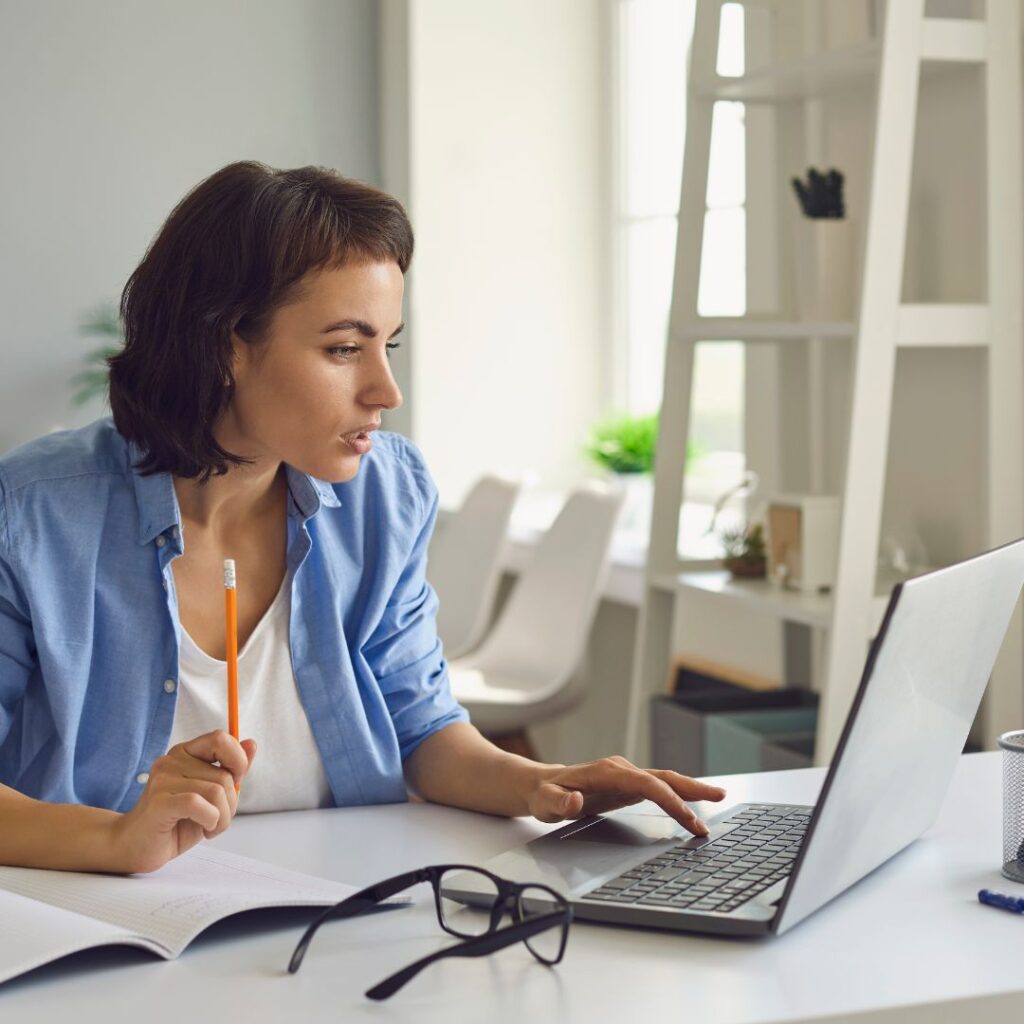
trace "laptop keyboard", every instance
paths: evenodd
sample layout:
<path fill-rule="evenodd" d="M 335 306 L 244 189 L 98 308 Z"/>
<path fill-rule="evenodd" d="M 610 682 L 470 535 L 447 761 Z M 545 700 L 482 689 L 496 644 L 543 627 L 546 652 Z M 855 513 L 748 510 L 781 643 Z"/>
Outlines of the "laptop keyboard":
<path fill-rule="evenodd" d="M 714 835 L 707 841 L 691 839 L 667 850 L 608 881 L 583 897 L 588 900 L 728 913 L 787 876 L 801 844 L 813 809 L 809 807 L 778 805 L 745 805 L 739 812 L 713 828 Z"/>

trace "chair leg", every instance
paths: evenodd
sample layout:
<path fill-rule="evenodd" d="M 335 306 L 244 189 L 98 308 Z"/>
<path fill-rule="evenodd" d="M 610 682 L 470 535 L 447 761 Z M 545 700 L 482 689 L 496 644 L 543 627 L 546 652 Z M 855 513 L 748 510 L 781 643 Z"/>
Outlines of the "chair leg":
<path fill-rule="evenodd" d="M 494 736 L 488 736 L 488 739 L 502 750 L 525 757 L 531 760 L 538 761 L 540 760 L 536 750 L 525 729 L 521 729 L 515 732 Z"/>

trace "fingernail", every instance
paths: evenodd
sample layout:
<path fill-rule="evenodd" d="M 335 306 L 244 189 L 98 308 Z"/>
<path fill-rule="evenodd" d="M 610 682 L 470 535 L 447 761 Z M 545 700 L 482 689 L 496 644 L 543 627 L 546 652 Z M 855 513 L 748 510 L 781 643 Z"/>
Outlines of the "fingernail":
<path fill-rule="evenodd" d="M 561 802 L 561 810 L 568 810 L 571 805 L 572 801 L 572 795 L 570 794 L 564 797 Z"/>

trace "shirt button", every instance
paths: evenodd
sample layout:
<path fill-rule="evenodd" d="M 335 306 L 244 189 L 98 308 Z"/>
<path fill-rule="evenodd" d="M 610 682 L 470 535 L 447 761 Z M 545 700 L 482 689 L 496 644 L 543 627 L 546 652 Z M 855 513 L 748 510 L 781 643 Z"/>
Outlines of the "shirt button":
<path fill-rule="evenodd" d="M 177 683 L 172 679 L 168 679 L 164 681 L 163 687 L 165 692 L 169 694 L 174 693 Z"/>
<path fill-rule="evenodd" d="M 136 777 L 136 782 L 144 786 L 148 781 L 150 776 L 148 772 L 141 772 Z"/>
<path fill-rule="evenodd" d="M 158 547 L 163 547 L 166 543 L 166 538 L 162 535 L 158 535 L 155 542 Z"/>
<path fill-rule="evenodd" d="M 171 534 L 174 539 L 178 539 L 179 535 L 179 531 L 176 526 L 171 529 Z"/>

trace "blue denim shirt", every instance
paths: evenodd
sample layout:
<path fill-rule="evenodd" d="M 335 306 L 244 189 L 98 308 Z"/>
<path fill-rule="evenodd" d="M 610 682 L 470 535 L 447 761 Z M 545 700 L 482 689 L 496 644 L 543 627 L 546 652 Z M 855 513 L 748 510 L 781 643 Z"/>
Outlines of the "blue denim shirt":
<path fill-rule="evenodd" d="M 177 697 L 180 626 L 171 562 L 183 551 L 179 508 L 169 473 L 141 476 L 132 467 L 142 454 L 104 418 L 80 429 L 40 437 L 0 457 L 0 782 L 34 798 L 128 810 L 140 796 L 150 764 L 167 750 Z M 289 491 L 287 562 L 292 575 L 290 639 L 293 671 L 337 806 L 407 800 L 401 763 L 427 736 L 469 715 L 453 698 L 435 620 L 438 597 L 425 579 L 427 547 L 437 514 L 437 490 L 417 447 L 401 435 L 380 431 L 352 481 L 331 485 L 286 466 Z"/>

